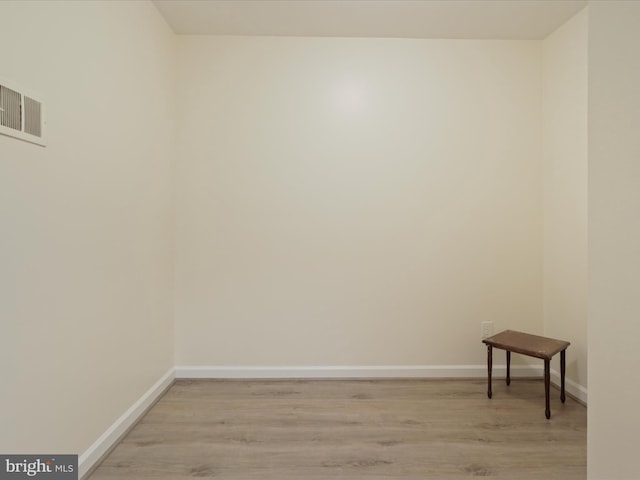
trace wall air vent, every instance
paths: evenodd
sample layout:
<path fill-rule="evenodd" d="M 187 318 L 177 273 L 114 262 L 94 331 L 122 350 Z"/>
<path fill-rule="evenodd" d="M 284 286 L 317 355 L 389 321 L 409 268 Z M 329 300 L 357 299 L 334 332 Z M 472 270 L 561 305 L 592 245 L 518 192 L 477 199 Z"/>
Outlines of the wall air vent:
<path fill-rule="evenodd" d="M 44 129 L 43 103 L 34 96 L 26 93 L 23 89 L 19 88 L 7 81 L 0 79 L 0 134 L 13 137 L 43 146 L 45 146 Z"/>

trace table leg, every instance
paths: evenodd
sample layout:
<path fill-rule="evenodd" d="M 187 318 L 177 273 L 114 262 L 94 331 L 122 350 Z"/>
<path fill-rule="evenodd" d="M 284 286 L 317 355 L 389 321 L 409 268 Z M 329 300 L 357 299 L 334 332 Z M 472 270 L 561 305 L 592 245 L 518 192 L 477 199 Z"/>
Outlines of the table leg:
<path fill-rule="evenodd" d="M 566 349 L 560 352 L 560 357 L 561 379 L 561 401 L 564 403 L 566 399 L 565 392 L 565 382 L 566 360 Z"/>
<path fill-rule="evenodd" d="M 545 414 L 547 419 L 550 419 L 551 414 L 550 409 L 549 390 L 550 392 L 550 360 L 545 358 L 544 363 L 544 372 L 545 394 L 545 399 L 546 407 Z"/>
<path fill-rule="evenodd" d="M 488 398 L 492 398 L 492 347 L 491 345 L 487 345 L 487 352 L 488 374 L 488 390 L 487 392 Z"/>
<path fill-rule="evenodd" d="M 511 353 L 510 351 L 506 351 L 506 384 L 509 385 L 511 380 L 510 377 L 510 367 Z"/>

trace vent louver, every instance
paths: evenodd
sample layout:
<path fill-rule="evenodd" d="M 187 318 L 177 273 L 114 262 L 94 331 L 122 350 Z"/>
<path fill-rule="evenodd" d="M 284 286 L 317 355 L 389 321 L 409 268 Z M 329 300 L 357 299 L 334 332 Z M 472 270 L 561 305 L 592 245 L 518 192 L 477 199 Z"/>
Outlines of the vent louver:
<path fill-rule="evenodd" d="M 0 79 L 0 133 L 44 146 L 45 145 L 44 132 L 43 106 L 42 102 L 31 95 L 27 95 L 22 89 L 18 88 L 14 85 L 9 86 L 9 82 Z"/>
<path fill-rule="evenodd" d="M 24 112 L 25 120 L 24 129 L 25 133 L 39 137 L 42 137 L 41 114 L 41 103 L 29 97 L 24 96 Z"/>
<path fill-rule="evenodd" d="M 16 130 L 21 130 L 22 123 L 21 108 L 21 95 L 17 92 L 1 85 L 0 86 L 0 125 Z"/>

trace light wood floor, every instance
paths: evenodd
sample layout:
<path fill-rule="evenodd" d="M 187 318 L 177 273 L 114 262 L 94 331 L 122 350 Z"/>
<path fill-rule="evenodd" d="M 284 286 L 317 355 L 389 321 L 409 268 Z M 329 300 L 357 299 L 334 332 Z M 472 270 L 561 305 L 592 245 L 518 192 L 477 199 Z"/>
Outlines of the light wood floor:
<path fill-rule="evenodd" d="M 216 478 L 221 479 L 304 480 L 349 479 L 459 479 L 477 476 L 514 480 L 586 479 L 586 408 L 569 398 L 562 404 L 557 390 L 552 389 L 551 420 L 544 418 L 544 385 L 538 380 L 513 380 L 509 388 L 502 380 L 494 379 L 493 399 L 487 399 L 485 380 L 419 380 L 396 380 L 177 381 L 92 475 L 91 480 Z"/>

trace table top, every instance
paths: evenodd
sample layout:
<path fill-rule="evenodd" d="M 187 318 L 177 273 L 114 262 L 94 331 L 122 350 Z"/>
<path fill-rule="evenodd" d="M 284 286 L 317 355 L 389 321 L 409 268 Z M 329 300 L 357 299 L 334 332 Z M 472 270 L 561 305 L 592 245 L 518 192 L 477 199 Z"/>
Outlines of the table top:
<path fill-rule="evenodd" d="M 506 330 L 483 340 L 483 343 L 498 348 L 539 358 L 550 360 L 556 354 L 566 349 L 570 344 L 570 342 L 509 330 Z"/>

